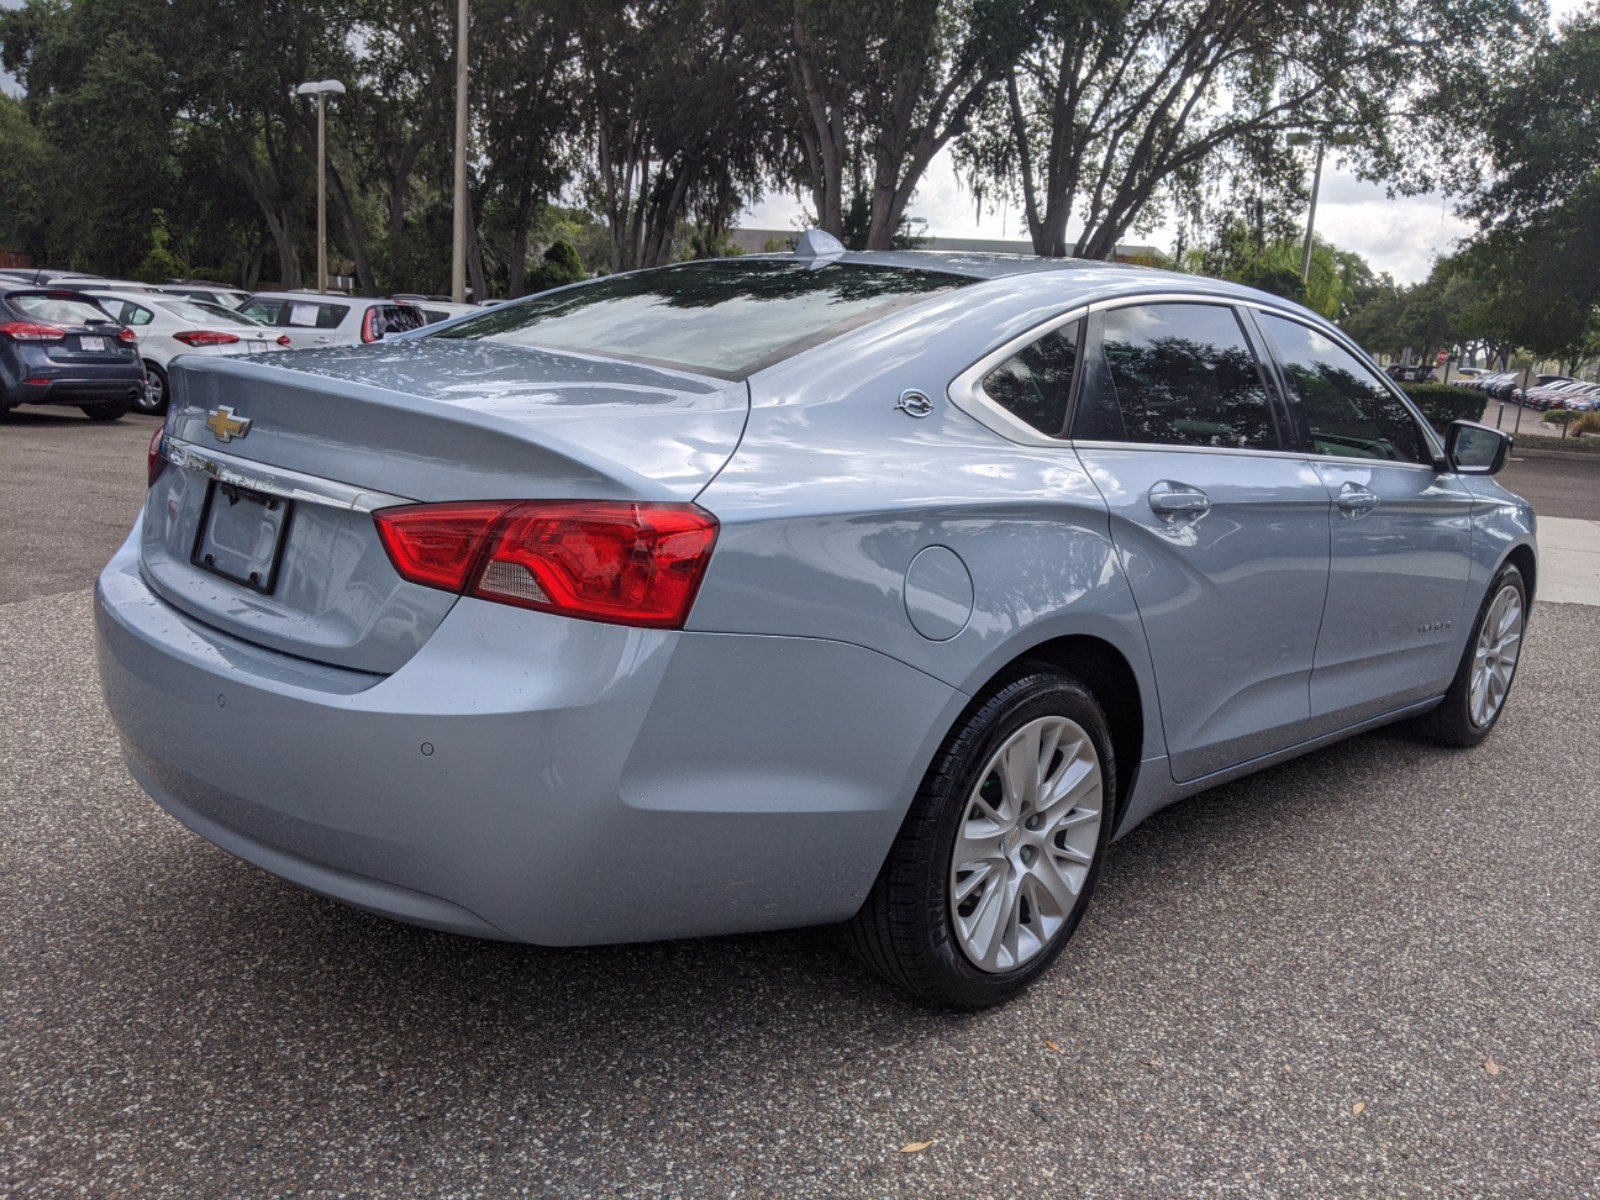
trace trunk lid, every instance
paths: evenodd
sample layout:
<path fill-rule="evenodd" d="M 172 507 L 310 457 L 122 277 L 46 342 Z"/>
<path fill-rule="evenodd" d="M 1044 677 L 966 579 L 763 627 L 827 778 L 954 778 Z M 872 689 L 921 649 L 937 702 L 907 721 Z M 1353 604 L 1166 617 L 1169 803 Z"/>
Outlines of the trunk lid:
<path fill-rule="evenodd" d="M 380 674 L 395 671 L 427 640 L 456 597 L 403 581 L 394 573 L 371 519 L 371 509 L 410 500 L 545 499 L 691 500 L 733 454 L 748 414 L 747 386 L 639 365 L 476 342 L 422 339 L 243 358 L 184 356 L 173 361 L 168 432 L 174 460 L 152 487 L 145 514 L 142 564 L 153 587 L 174 606 L 237 637 L 313 660 Z M 288 510 L 267 512 L 256 496 L 291 500 Z M 261 578 L 246 579 L 252 560 Z"/>

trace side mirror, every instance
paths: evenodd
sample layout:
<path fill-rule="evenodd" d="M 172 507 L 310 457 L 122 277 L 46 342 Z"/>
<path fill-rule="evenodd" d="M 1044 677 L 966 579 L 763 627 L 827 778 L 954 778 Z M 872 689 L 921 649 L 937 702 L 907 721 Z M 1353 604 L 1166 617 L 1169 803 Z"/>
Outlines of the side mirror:
<path fill-rule="evenodd" d="M 1512 445 L 1512 437 L 1500 431 L 1474 422 L 1459 420 L 1450 423 L 1445 435 L 1445 451 L 1450 467 L 1458 473 L 1472 475 L 1494 475 L 1503 468 Z"/>

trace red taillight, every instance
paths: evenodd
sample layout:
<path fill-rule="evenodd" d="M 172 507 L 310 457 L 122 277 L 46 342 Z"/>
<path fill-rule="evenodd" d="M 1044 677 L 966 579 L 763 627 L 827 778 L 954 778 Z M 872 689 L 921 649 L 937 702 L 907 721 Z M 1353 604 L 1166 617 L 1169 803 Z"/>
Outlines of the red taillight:
<path fill-rule="evenodd" d="M 164 427 L 158 427 L 152 436 L 147 453 L 147 487 L 153 486 L 164 469 L 168 460 L 164 453 Z"/>
<path fill-rule="evenodd" d="M 376 328 L 376 319 L 378 310 L 374 308 L 369 308 L 363 317 L 360 336 L 363 343 L 371 343 L 382 339 Z"/>
<path fill-rule="evenodd" d="M 277 344 L 284 347 L 288 347 L 292 344 L 291 339 L 288 335 L 280 335 L 276 340 Z"/>
<path fill-rule="evenodd" d="M 241 341 L 237 335 L 220 331 L 196 330 L 179 332 L 171 335 L 177 340 L 187 345 L 194 347 L 235 344 Z"/>
<path fill-rule="evenodd" d="M 18 342 L 44 342 L 61 340 L 66 336 L 65 331 L 50 325 L 28 322 L 8 322 L 0 325 L 0 333 Z"/>
<path fill-rule="evenodd" d="M 397 572 L 410 581 L 493 601 L 587 619 L 636 626 L 682 628 L 710 558 L 718 528 L 714 517 L 693 505 L 585 501 L 507 502 L 418 505 L 387 509 L 374 514 L 379 534 Z"/>
<path fill-rule="evenodd" d="M 123 343 L 132 344 L 137 341 L 137 336 L 131 328 L 124 327 L 118 331 L 117 340 Z"/>

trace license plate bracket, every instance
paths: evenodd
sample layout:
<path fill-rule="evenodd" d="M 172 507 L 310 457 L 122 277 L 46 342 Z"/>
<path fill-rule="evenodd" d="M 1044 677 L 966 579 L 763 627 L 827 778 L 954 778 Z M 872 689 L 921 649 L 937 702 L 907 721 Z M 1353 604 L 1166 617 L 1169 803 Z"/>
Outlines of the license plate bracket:
<path fill-rule="evenodd" d="M 283 546 L 286 539 L 292 513 L 292 501 L 212 479 L 209 484 L 191 557 L 192 565 L 264 595 L 273 591 Z"/>

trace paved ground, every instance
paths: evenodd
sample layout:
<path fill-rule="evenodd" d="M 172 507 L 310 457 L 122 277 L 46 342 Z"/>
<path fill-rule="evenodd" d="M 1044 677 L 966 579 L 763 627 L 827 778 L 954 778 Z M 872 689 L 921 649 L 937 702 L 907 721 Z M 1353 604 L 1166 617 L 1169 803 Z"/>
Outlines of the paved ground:
<path fill-rule="evenodd" d="M 30 597 L 0 606 L 0 1195 L 65 1195 L 990 1196 L 1271 1195 L 1600 1196 L 1600 685 L 1594 608 L 1539 603 L 1511 705 L 1497 733 L 1477 752 L 1442 752 L 1389 732 L 1366 736 L 1171 808 L 1116 845 L 1095 903 L 1067 957 L 1027 997 L 1002 1011 L 957 1020 L 908 1007 L 844 960 L 828 931 L 562 952 L 478 942 L 408 928 L 319 900 L 225 856 L 162 815 L 126 777 L 99 702 L 88 652 L 87 576 L 120 537 L 129 458 L 137 481 L 148 423 L 128 421 L 119 444 L 86 422 L 55 430 L 102 480 L 81 489 L 51 482 L 34 516 L 106 538 L 103 546 L 56 555 L 78 566 L 58 575 L 18 553 L 16 462 L 54 443 L 0 430 L 0 571 Z"/>

